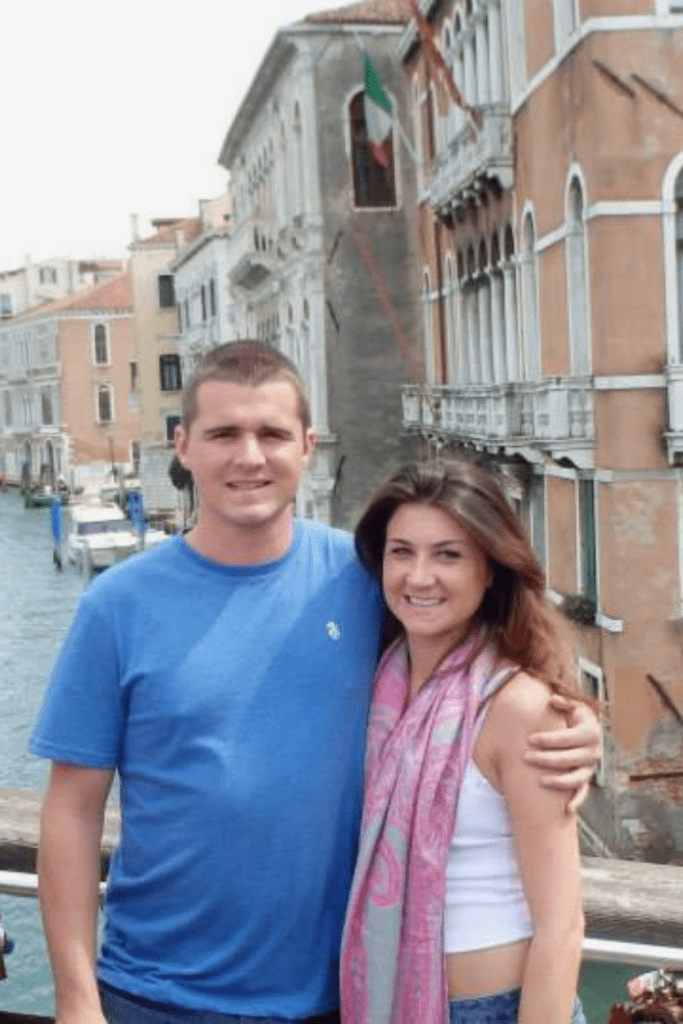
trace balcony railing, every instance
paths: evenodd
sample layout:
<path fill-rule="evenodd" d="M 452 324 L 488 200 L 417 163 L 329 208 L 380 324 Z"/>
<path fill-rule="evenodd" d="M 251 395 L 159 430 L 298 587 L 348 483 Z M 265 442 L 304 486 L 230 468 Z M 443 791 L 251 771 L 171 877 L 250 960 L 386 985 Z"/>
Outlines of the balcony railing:
<path fill-rule="evenodd" d="M 248 290 L 258 287 L 270 274 L 277 260 L 277 229 L 274 221 L 269 218 L 250 217 L 243 221 L 228 238 L 228 254 L 229 276 L 233 285 Z"/>
<path fill-rule="evenodd" d="M 403 421 L 407 428 L 432 431 L 474 442 L 506 444 L 518 447 L 528 445 L 548 448 L 559 454 L 558 450 L 583 452 L 591 452 L 595 434 L 592 389 L 588 380 L 559 377 L 535 382 L 449 386 L 406 386 L 403 390 Z"/>
<path fill-rule="evenodd" d="M 509 110 L 503 105 L 478 108 L 482 116 L 482 123 L 476 132 L 469 126 L 464 126 L 450 142 L 447 148 L 436 156 L 433 162 L 429 198 L 431 205 L 437 209 L 461 205 L 467 197 L 468 190 L 476 185 L 477 179 L 496 178 L 503 189 L 510 189 L 514 182 L 514 153 L 512 120 Z"/>
<path fill-rule="evenodd" d="M 665 435 L 667 444 L 668 456 L 671 465 L 683 465 L 683 364 L 668 364 L 665 369 L 667 387 L 668 409 L 668 430 Z"/>

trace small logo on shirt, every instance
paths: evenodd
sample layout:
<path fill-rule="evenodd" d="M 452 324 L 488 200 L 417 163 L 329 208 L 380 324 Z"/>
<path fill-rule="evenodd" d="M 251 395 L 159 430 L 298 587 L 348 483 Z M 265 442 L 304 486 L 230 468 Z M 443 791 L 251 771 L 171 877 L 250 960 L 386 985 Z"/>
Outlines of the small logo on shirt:
<path fill-rule="evenodd" d="M 329 638 L 335 641 L 339 640 L 341 636 L 341 628 L 339 623 L 333 620 L 329 620 L 326 625 L 326 632 Z"/>

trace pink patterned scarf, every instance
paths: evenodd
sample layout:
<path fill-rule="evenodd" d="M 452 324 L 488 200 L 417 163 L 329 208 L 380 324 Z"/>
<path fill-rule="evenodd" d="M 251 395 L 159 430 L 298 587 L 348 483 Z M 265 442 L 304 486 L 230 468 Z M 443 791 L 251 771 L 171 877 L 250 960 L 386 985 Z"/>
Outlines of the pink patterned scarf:
<path fill-rule="evenodd" d="M 472 660 L 479 636 L 454 652 L 404 709 L 409 686 L 405 645 L 391 647 L 380 663 L 375 681 L 368 729 L 364 805 L 360 849 L 352 886 L 342 944 L 340 973 L 342 1024 L 446 1024 L 447 998 L 444 964 L 443 921 L 446 859 L 454 828 L 457 802 L 464 769 L 472 753 L 475 716 L 483 698 L 515 670 L 506 669 L 491 679 L 496 655 L 487 647 Z"/>

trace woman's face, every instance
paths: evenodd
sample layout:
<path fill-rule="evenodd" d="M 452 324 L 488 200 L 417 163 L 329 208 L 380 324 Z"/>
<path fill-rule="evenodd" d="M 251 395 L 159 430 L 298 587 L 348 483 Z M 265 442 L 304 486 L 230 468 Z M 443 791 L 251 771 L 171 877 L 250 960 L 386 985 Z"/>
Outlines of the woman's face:
<path fill-rule="evenodd" d="M 453 517 L 437 507 L 410 502 L 399 507 L 388 523 L 383 560 L 383 589 L 387 605 L 404 627 L 408 640 L 433 647 L 435 657 L 440 657 L 466 637 L 475 614 L 492 579 L 492 573 L 485 554 Z"/>

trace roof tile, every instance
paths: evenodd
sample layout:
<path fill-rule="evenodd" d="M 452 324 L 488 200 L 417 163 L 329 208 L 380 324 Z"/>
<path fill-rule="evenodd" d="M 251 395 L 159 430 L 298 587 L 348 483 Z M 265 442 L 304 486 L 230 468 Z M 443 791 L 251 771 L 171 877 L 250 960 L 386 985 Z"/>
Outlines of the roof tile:
<path fill-rule="evenodd" d="M 308 15 L 303 21 L 307 22 L 321 24 L 374 23 L 387 24 L 405 24 L 409 19 L 404 0 L 361 0 L 341 7 Z"/>

